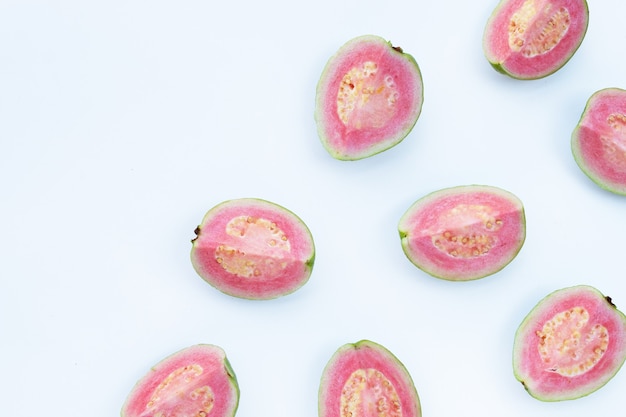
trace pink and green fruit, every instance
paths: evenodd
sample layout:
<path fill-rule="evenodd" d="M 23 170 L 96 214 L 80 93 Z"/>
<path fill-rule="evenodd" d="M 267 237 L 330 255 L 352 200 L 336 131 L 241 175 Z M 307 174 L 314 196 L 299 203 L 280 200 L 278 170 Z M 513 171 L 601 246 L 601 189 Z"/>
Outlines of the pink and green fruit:
<path fill-rule="evenodd" d="M 483 49 L 487 59 L 497 71 L 518 79 L 537 79 L 550 75 L 564 66 L 579 48 L 587 31 L 589 16 L 588 6 L 585 0 L 501 0 L 488 20 L 483 37 Z"/>
<path fill-rule="evenodd" d="M 437 278 L 455 281 L 464 281 L 482 278 L 500 271 L 516 257 L 524 242 L 526 229 L 524 208 L 521 201 L 512 193 L 493 186 L 477 185 L 466 185 L 439 190 L 420 199 L 410 206 L 400 220 L 398 226 L 403 250 L 409 260 L 420 269 Z"/>
<path fill-rule="evenodd" d="M 617 194 L 626 195 L 626 90 L 615 88 L 608 88 L 595 92 L 589 99 L 579 121 L 572 134 L 571 143 L 572 152 L 575 160 L 583 172 L 592 180 L 602 188 Z"/>
<path fill-rule="evenodd" d="M 166 358 L 151 368 L 149 372 L 137 382 L 127 398 L 121 410 L 121 417 L 175 416 L 234 417 L 238 406 L 239 392 L 237 380 L 223 350 L 215 345 L 202 344 L 186 348 Z"/>
<path fill-rule="evenodd" d="M 307 226 L 298 216 L 281 206 L 265 200 L 250 198 L 224 201 L 207 212 L 199 226 L 195 230 L 196 238 L 192 240 L 191 261 L 197 273 L 207 282 L 222 292 L 236 297 L 250 299 L 271 299 L 294 292 L 308 281 L 314 264 L 315 250 L 313 238 Z"/>
<path fill-rule="evenodd" d="M 368 157 L 386 150 L 400 143 L 410 132 L 416 123 L 421 111 L 423 100 L 423 84 L 420 70 L 414 58 L 389 42 L 377 36 L 365 35 L 353 39 L 344 44 L 328 61 L 317 85 L 315 109 L 314 114 L 320 139 L 326 150 L 335 158 L 341 160 L 356 160 Z"/>
<path fill-rule="evenodd" d="M 319 417 L 421 417 L 421 408 L 419 398 L 410 374 L 401 362 L 383 346 L 367 340 L 363 340 L 356 343 L 345 344 L 334 353 L 323 371 L 319 391 Z"/>
<path fill-rule="evenodd" d="M 513 351 L 513 366 L 516 379 L 521 382 L 530 395 L 542 401 L 553 401 L 570 400 L 585 396 L 604 386 L 620 369 L 626 358 L 626 316 L 616 308 L 610 297 L 606 297 L 592 286 L 580 285 L 555 291 L 547 296 L 534 307 L 520 325 L 515 335 Z"/>

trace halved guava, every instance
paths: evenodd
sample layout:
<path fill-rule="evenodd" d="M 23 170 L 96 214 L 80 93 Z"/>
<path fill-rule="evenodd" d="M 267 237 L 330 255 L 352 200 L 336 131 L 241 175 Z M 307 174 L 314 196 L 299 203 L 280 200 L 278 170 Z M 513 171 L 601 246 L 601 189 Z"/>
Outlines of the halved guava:
<path fill-rule="evenodd" d="M 521 382 L 530 395 L 542 401 L 557 401 L 574 399 L 590 394 L 605 385 L 618 371 L 626 359 L 626 316 L 617 309 L 610 297 L 606 297 L 595 288 L 585 285 L 580 285 L 558 290 L 548 295 L 535 306 L 521 323 L 515 335 L 513 351 L 513 366 L 516 379 Z"/>
<path fill-rule="evenodd" d="M 389 42 L 378 36 L 364 35 L 353 39 L 344 44 L 327 62 L 317 85 L 315 110 L 314 114 L 320 139 L 327 151 L 335 158 L 341 160 L 358 160 L 377 154 L 398 144 L 410 133 L 420 114 L 423 101 L 423 84 L 420 70 L 414 58 Z"/>
<path fill-rule="evenodd" d="M 319 391 L 319 417 L 421 417 L 421 408 L 419 398 L 410 374 L 401 362 L 383 346 L 367 340 L 362 340 L 356 343 L 345 344 L 334 353 L 323 371 Z"/>
<path fill-rule="evenodd" d="M 166 358 L 151 368 L 149 372 L 137 382 L 127 398 L 121 410 L 121 417 L 148 417 L 165 416 L 192 417 L 231 417 L 235 415 L 239 399 L 239 390 L 236 376 L 223 350 L 216 345 L 201 344 L 186 348 Z"/>
<path fill-rule="evenodd" d="M 314 264 L 315 250 L 313 238 L 306 224 L 292 212 L 279 205 L 265 200 L 252 198 L 244 198 L 222 202 L 208 211 L 195 231 L 197 236 L 192 240 L 191 261 L 197 273 L 207 282 L 222 292 L 237 297 L 249 299 L 271 299 L 294 292 L 308 281 Z"/>
<path fill-rule="evenodd" d="M 589 16 L 588 6 L 585 0 L 501 0 L 488 20 L 483 37 L 483 47 L 486 58 L 495 69 L 514 78 L 523 79 L 536 79 L 548 76 L 564 66 L 574 54 L 582 43 L 588 26 Z"/>
<path fill-rule="evenodd" d="M 602 188 L 617 194 L 626 195 L 626 91 L 618 88 L 607 88 L 594 93 L 587 102 L 579 122 L 572 133 L 571 146 L 574 158 L 581 169 L 587 176 Z"/>
<path fill-rule="evenodd" d="M 439 190 L 423 197 L 410 206 L 400 220 L 398 227 L 403 249 L 408 259 L 419 268 L 435 277 L 455 281 L 465 281 L 481 278 L 498 272 L 514 259 L 524 243 L 526 226 L 524 209 L 521 201 L 511 193 L 496 187 L 483 185 L 466 185 Z"/>

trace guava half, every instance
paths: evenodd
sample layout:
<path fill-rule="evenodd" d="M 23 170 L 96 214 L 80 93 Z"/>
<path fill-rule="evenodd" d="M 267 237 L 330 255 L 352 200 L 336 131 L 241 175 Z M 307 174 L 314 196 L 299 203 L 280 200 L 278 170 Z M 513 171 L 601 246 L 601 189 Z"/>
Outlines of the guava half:
<path fill-rule="evenodd" d="M 570 400 L 585 396 L 604 386 L 620 369 L 626 358 L 626 316 L 616 308 L 610 297 L 605 296 L 592 286 L 580 285 L 558 290 L 548 295 L 535 306 L 521 323 L 515 335 L 513 350 L 513 364 L 514 374 L 531 396 L 543 401 L 553 401 Z"/>
<path fill-rule="evenodd" d="M 588 26 L 589 16 L 588 6 L 585 0 L 501 0 L 488 19 L 483 36 L 483 48 L 486 58 L 497 71 L 518 79 L 537 79 L 550 75 L 564 66 L 578 49 L 584 38 Z"/>
<path fill-rule="evenodd" d="M 423 197 L 410 206 L 401 218 L 398 226 L 403 250 L 408 259 L 420 269 L 435 277 L 455 281 L 464 281 L 482 278 L 500 271 L 514 259 L 524 243 L 526 227 L 523 203 L 513 194 L 497 187 L 482 185 L 466 185 L 439 190 Z"/>
<path fill-rule="evenodd" d="M 323 371 L 319 391 L 319 417 L 421 417 L 421 408 L 419 398 L 410 374 L 401 362 L 383 346 L 367 340 L 362 340 L 356 343 L 349 343 L 342 346 L 334 353 Z"/>
<path fill-rule="evenodd" d="M 416 123 L 421 111 L 423 100 L 423 84 L 420 70 L 414 58 L 389 42 L 380 37 L 372 35 L 365 35 L 353 39 L 344 44 L 328 61 L 322 73 L 317 86 L 314 117 L 317 123 L 318 134 L 325 149 L 335 158 L 341 160 L 356 160 L 366 158 L 395 146 L 408 135 Z"/>
<path fill-rule="evenodd" d="M 265 200 L 252 198 L 243 198 L 222 202 L 208 211 L 195 231 L 197 237 L 192 240 L 191 261 L 197 273 L 207 282 L 222 292 L 236 297 L 250 299 L 271 299 L 294 292 L 307 282 L 311 274 L 315 257 L 315 248 L 312 234 L 304 222 L 292 212 L 281 206 Z"/>
<path fill-rule="evenodd" d="M 186 348 L 169 356 L 151 368 L 149 372 L 138 381 L 128 396 L 121 410 L 121 417 L 155 417 L 159 416 L 200 417 L 233 417 L 237 410 L 239 398 L 239 388 L 235 374 L 223 350 L 216 345 L 201 344 Z"/>
<path fill-rule="evenodd" d="M 572 153 L 577 164 L 588 177 L 602 188 L 617 194 L 626 195 L 626 90 L 615 88 L 608 88 L 594 92 L 587 102 L 581 117 L 572 134 L 571 141 Z"/>

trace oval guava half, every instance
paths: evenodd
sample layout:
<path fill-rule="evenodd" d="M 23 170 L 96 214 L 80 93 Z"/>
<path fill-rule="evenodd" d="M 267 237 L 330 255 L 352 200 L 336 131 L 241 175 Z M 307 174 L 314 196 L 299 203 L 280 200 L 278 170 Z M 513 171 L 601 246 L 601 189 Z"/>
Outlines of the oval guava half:
<path fill-rule="evenodd" d="M 616 308 L 611 299 L 593 287 L 585 285 L 579 285 L 558 290 L 550 294 L 540 301 L 523 320 L 515 335 L 513 350 L 513 364 L 514 374 L 531 396 L 543 401 L 553 401 L 570 400 L 585 396 L 604 386 L 620 369 L 626 358 L 626 316 Z"/>
<path fill-rule="evenodd" d="M 617 194 L 626 195 L 626 90 L 615 88 L 607 88 L 596 92 L 588 99 L 581 117 L 572 134 L 571 141 L 572 153 L 577 164 L 588 177 L 602 188 Z"/>
<path fill-rule="evenodd" d="M 484 185 L 466 185 L 439 190 L 425 196 L 415 202 L 402 216 L 398 226 L 402 247 L 407 258 L 420 269 L 435 277 L 455 281 L 464 281 L 482 278 L 498 272 L 512 261 L 521 249 L 525 240 L 526 230 L 525 214 L 522 202 L 512 193 L 496 187 Z"/>
<path fill-rule="evenodd" d="M 563 67 L 571 58 L 581 45 L 587 30 L 589 18 L 588 6 L 585 0 L 501 0 L 488 19 L 483 36 L 483 48 L 486 58 L 497 71 L 518 79 L 536 79 L 548 76 Z"/>
<path fill-rule="evenodd" d="M 355 343 L 349 343 L 342 346 L 334 353 L 324 369 L 319 388 L 319 417 L 421 417 L 420 401 L 410 374 L 402 363 L 386 348 L 372 341 L 362 340 Z"/>
<path fill-rule="evenodd" d="M 344 44 L 328 61 L 322 73 L 317 86 L 314 116 L 317 124 L 318 134 L 325 149 L 335 158 L 341 160 L 356 160 L 368 157 L 386 150 L 398 144 L 410 133 L 417 121 L 421 111 L 423 100 L 423 84 L 420 70 L 414 58 L 381 37 L 370 35 L 365 35 L 353 39 Z"/>
<path fill-rule="evenodd" d="M 222 292 L 236 297 L 250 299 L 271 299 L 294 292 L 307 282 L 312 271 L 315 257 L 315 248 L 313 238 L 310 231 L 304 222 L 292 212 L 277 204 L 265 200 L 253 198 L 243 198 L 222 202 L 208 211 L 199 226 L 195 229 L 196 237 L 192 240 L 191 261 L 196 272 L 207 282 Z"/>
<path fill-rule="evenodd" d="M 149 372 L 138 381 L 128 396 L 121 410 L 121 417 L 175 416 L 204 417 L 233 417 L 237 410 L 239 398 L 239 389 L 236 376 L 223 350 L 216 345 L 201 344 L 186 348 L 171 355 L 152 367 Z"/>

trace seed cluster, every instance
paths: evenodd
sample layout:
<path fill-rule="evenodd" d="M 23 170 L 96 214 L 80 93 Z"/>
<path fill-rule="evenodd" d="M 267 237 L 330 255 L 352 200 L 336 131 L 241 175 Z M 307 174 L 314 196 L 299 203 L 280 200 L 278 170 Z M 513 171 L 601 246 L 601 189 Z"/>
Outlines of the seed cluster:
<path fill-rule="evenodd" d="M 270 247 L 276 247 L 287 251 L 291 251 L 290 243 L 285 233 L 279 228 L 275 222 L 262 218 L 257 218 L 250 216 L 237 216 L 228 222 L 225 230 L 228 235 L 244 238 L 246 236 L 252 236 L 256 237 L 260 235 L 263 237 L 263 241 Z"/>
<path fill-rule="evenodd" d="M 199 386 L 187 394 L 184 389 L 203 373 L 203 369 L 199 364 L 194 364 L 176 369 L 167 376 L 155 390 L 146 406 L 146 410 L 150 412 L 153 417 L 206 417 L 213 407 L 215 398 L 211 388 L 207 386 Z M 163 410 L 159 409 L 159 405 L 165 403 L 174 398 L 186 399 L 183 401 L 176 401 L 178 405 L 167 412 Z"/>
<path fill-rule="evenodd" d="M 286 234 L 273 222 L 266 219 L 247 216 L 237 216 L 227 223 L 225 230 L 228 235 L 242 239 L 250 238 L 246 243 L 241 244 L 238 248 L 224 244 L 218 245 L 215 250 L 214 259 L 222 268 L 232 274 L 245 278 L 260 277 L 265 272 L 274 272 L 287 266 L 286 261 L 280 261 L 280 254 L 291 252 L 291 244 Z M 261 242 L 260 246 L 254 246 L 257 242 Z M 264 254 L 271 256 L 260 256 Z"/>
<path fill-rule="evenodd" d="M 341 417 L 368 417 L 372 416 L 383 417 L 402 417 L 403 414 L 400 400 L 398 393 L 389 380 L 383 373 L 376 369 L 369 368 L 367 369 L 359 369 L 353 372 L 347 379 L 343 387 L 340 404 Z"/>
<path fill-rule="evenodd" d="M 452 257 L 466 259 L 476 257 L 487 254 L 497 243 L 497 235 L 493 233 L 497 231 L 503 226 L 503 220 L 495 216 L 490 207 L 482 205 L 459 204 L 441 216 L 450 219 L 443 224 L 457 223 L 457 227 L 453 228 L 449 228 L 440 233 L 434 234 L 431 239 L 433 244 L 436 248 Z"/>
<path fill-rule="evenodd" d="M 392 76 L 388 74 L 384 75 L 379 74 L 378 65 L 372 61 L 366 61 L 359 67 L 354 67 L 345 74 L 340 82 L 337 94 L 337 115 L 344 125 L 357 129 L 370 128 L 379 128 L 383 126 L 391 119 L 395 112 L 396 103 L 399 97 L 399 92 Z"/>
<path fill-rule="evenodd" d="M 548 52 L 554 48 L 561 41 L 568 31 L 571 24 L 571 18 L 567 8 L 562 7 L 555 11 L 551 10 L 552 4 L 547 4 L 544 9 L 538 11 L 535 4 L 537 0 L 527 0 L 518 11 L 513 14 L 509 23 L 509 45 L 512 50 L 520 52 L 527 57 L 534 57 Z M 539 12 L 542 15 L 536 19 Z M 532 33 L 529 38 L 528 32 Z"/>
<path fill-rule="evenodd" d="M 626 171 L 626 115 L 619 113 L 612 113 L 607 117 L 606 124 L 610 127 L 611 131 L 600 135 L 599 137 L 602 144 L 602 151 L 606 160 L 609 165 L 622 171 Z"/>
<path fill-rule="evenodd" d="M 544 324 L 542 330 L 535 332 L 539 338 L 538 350 L 542 360 L 546 366 L 546 371 L 555 372 L 563 376 L 571 377 L 583 374 L 592 369 L 606 352 L 609 342 L 609 335 L 607 329 L 600 324 L 595 324 L 589 328 L 585 328 L 589 321 L 589 313 L 585 308 L 577 306 L 557 314 Z"/>
<path fill-rule="evenodd" d="M 278 258 L 259 256 L 254 253 L 250 254 L 242 250 L 226 245 L 218 245 L 215 251 L 215 261 L 225 270 L 232 274 L 245 278 L 259 277 L 265 274 L 271 275 L 282 269 L 286 268 L 287 262 Z"/>
<path fill-rule="evenodd" d="M 626 130 L 626 115 L 625 115 L 621 113 L 611 113 L 607 119 L 607 124 L 613 129 L 617 131 L 621 131 Z"/>

